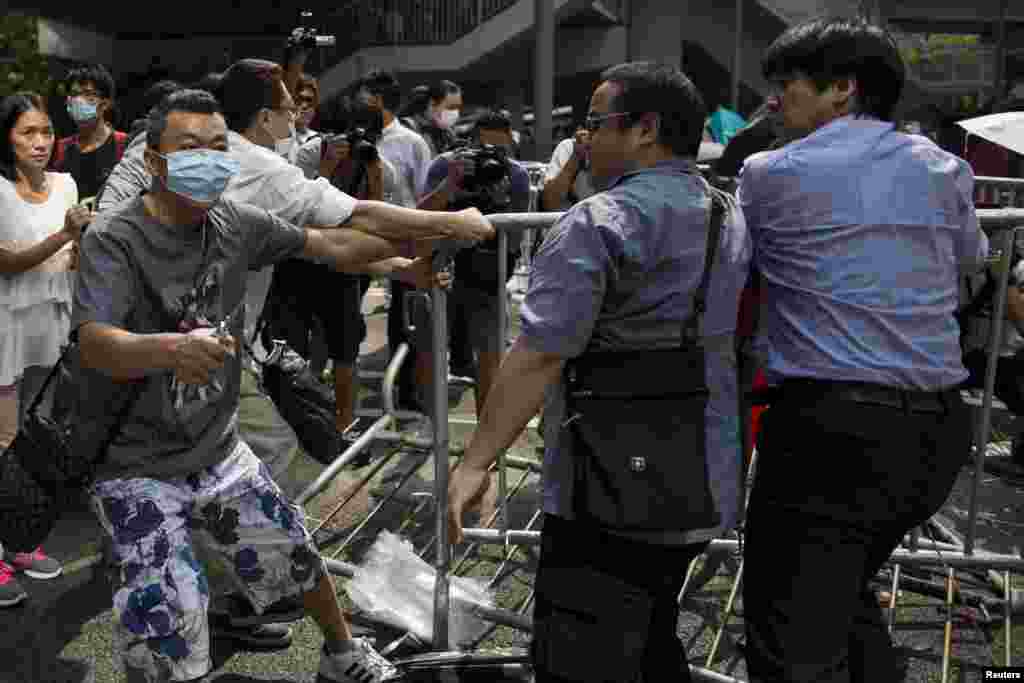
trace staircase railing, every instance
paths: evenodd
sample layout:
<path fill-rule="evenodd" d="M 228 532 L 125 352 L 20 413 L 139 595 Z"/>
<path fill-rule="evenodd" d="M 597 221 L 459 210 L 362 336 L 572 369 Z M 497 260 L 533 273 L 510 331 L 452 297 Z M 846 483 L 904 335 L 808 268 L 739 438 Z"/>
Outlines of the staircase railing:
<path fill-rule="evenodd" d="M 332 33 L 337 36 L 337 44 L 325 56 L 330 63 L 337 63 L 364 48 L 382 46 L 407 45 L 445 45 L 453 43 L 515 4 L 519 0 L 353 0 L 330 12 L 320 33 Z"/>

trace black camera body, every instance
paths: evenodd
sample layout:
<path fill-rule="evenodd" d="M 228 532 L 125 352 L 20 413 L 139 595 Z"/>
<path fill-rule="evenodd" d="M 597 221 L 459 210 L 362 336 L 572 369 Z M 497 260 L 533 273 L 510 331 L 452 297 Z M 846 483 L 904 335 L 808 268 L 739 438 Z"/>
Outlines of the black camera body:
<path fill-rule="evenodd" d="M 474 170 L 463 179 L 462 189 L 448 207 L 452 211 L 475 208 L 484 214 L 500 213 L 508 210 L 511 205 L 511 173 L 509 155 L 503 147 L 479 144 L 458 148 L 452 155 L 452 161 L 469 160 L 474 162 Z M 455 257 L 455 278 L 473 288 L 490 293 L 498 292 L 497 237 L 476 246 L 461 249 Z M 519 251 L 519 241 L 510 239 L 506 263 L 506 283 L 512 276 Z"/>
<path fill-rule="evenodd" d="M 376 144 L 380 136 L 379 131 L 359 126 L 355 126 L 342 133 L 329 136 L 325 142 L 329 144 L 336 141 L 344 141 L 349 143 L 351 150 L 351 159 L 365 164 L 374 162 L 380 159 Z"/>
<path fill-rule="evenodd" d="M 508 162 L 508 155 L 504 148 L 498 146 L 481 144 L 456 149 L 453 156 L 453 160 L 469 160 L 474 162 L 474 170 L 465 176 L 463 183 L 463 188 L 467 193 L 474 194 L 491 187 L 510 177 Z"/>
<path fill-rule="evenodd" d="M 319 35 L 317 29 L 309 26 L 303 25 L 294 29 L 289 37 L 287 44 L 291 48 L 297 48 L 305 50 L 311 50 L 318 47 L 333 47 L 336 43 L 336 37 L 333 35 Z M 312 20 L 312 12 L 305 10 L 300 13 L 302 21 L 307 22 Z"/>

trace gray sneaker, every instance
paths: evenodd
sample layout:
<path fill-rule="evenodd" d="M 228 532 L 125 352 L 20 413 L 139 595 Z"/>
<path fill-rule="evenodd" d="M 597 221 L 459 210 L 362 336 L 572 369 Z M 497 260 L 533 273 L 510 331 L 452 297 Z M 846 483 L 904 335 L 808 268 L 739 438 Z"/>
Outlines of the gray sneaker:
<path fill-rule="evenodd" d="M 45 554 L 41 547 L 30 553 L 15 553 L 9 562 L 15 570 L 22 572 L 33 579 L 54 579 L 62 574 L 62 566 L 58 561 Z"/>
<path fill-rule="evenodd" d="M 26 599 L 28 595 L 24 589 L 17 581 L 15 577 L 15 571 L 13 567 L 4 561 L 0 561 L 0 607 L 8 607 L 16 605 Z"/>
<path fill-rule="evenodd" d="M 361 638 L 352 638 L 353 647 L 345 652 L 337 654 L 329 654 L 325 647 L 322 651 L 317 679 L 317 683 L 379 683 L 397 678 L 398 670 L 376 651 L 370 643 Z"/>

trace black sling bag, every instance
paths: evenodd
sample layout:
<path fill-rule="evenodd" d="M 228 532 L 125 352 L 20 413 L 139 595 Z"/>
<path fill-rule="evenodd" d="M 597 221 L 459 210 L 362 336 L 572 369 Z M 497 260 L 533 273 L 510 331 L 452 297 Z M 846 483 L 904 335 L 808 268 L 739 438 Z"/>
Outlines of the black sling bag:
<path fill-rule="evenodd" d="M 704 269 L 693 299 L 693 310 L 683 324 L 680 347 L 672 349 L 617 352 L 587 352 L 567 363 L 565 371 L 567 419 L 563 427 L 571 441 L 574 474 L 573 507 L 575 517 L 615 531 L 678 532 L 715 527 L 721 520 L 711 495 L 706 456 L 705 417 L 709 395 L 706 379 L 705 354 L 700 336 L 710 274 L 716 255 L 727 202 L 720 192 L 705 184 L 711 198 Z"/>

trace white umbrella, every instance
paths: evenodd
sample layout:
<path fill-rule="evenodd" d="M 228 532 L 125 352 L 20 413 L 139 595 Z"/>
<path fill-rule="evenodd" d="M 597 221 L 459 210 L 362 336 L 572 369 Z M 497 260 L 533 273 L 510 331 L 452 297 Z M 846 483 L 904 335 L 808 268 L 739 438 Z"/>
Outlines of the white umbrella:
<path fill-rule="evenodd" d="M 993 114 L 960 121 L 956 124 L 965 129 L 969 134 L 978 136 L 1020 154 L 1024 154 L 1024 111 L 1015 111 Z"/>

